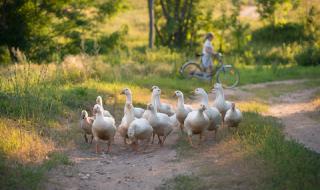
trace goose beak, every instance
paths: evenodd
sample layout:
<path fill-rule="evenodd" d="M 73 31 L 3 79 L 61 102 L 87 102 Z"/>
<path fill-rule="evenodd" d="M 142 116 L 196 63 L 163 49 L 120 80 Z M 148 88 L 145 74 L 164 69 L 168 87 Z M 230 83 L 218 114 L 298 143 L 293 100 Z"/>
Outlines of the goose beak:
<path fill-rule="evenodd" d="M 214 88 L 210 91 L 213 93 L 217 92 L 216 91 L 216 89 Z"/>
<path fill-rule="evenodd" d="M 173 97 L 176 97 L 177 95 L 175 93 L 171 96 Z"/>
<path fill-rule="evenodd" d="M 121 91 L 120 95 L 124 95 L 125 94 L 124 91 Z"/>

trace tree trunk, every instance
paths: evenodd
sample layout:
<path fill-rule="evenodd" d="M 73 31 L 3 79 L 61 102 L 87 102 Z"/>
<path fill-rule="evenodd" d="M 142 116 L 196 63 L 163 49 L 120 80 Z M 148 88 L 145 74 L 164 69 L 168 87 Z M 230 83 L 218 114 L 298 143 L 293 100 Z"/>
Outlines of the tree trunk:
<path fill-rule="evenodd" d="M 153 9 L 154 4 L 154 0 L 148 0 L 148 4 L 149 20 L 149 48 L 153 48 L 154 38 L 154 7 Z"/>

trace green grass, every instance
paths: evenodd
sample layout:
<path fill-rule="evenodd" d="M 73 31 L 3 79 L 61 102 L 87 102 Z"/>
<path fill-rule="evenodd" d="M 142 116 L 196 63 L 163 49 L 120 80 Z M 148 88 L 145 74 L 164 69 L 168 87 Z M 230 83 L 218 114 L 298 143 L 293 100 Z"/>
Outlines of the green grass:
<path fill-rule="evenodd" d="M 293 84 L 273 84 L 267 85 L 263 88 L 256 88 L 253 92 L 257 98 L 264 100 L 268 100 L 270 98 L 276 98 L 282 95 L 299 91 L 300 90 L 312 89 L 320 86 L 320 80 L 316 79 L 318 80 L 310 80 L 303 82 L 297 82 Z"/>
<path fill-rule="evenodd" d="M 292 66 L 278 67 L 274 68 L 267 66 L 263 66 L 265 67 L 248 67 L 239 68 L 240 72 L 240 85 L 251 84 L 266 82 L 294 79 L 319 79 L 320 77 L 320 67 L 318 66 L 312 67 Z"/>
<path fill-rule="evenodd" d="M 196 176 L 179 175 L 171 179 L 166 180 L 162 185 L 155 189 L 158 190 L 204 190 L 209 188 L 209 187 L 204 185 L 203 181 L 198 177 Z"/>
<path fill-rule="evenodd" d="M 0 184 L 1 188 L 4 187 L 8 190 L 21 189 L 29 190 L 33 189 L 37 189 L 39 184 L 44 178 L 44 174 L 50 170 L 58 165 L 65 164 L 63 165 L 68 165 L 72 164 L 66 155 L 62 153 L 53 153 L 48 155 L 49 159 L 45 161 L 39 165 L 25 165 L 21 164 L 9 165 L 7 164 L 5 159 L 1 155 L 0 160 Z"/>
<path fill-rule="evenodd" d="M 286 140 L 284 135 L 281 130 L 281 125 L 276 119 L 269 117 L 264 117 L 256 113 L 248 113 L 244 113 L 244 120 L 236 134 L 242 144 L 244 144 L 247 149 L 251 149 L 256 154 L 258 158 L 263 160 L 265 165 L 270 169 L 268 180 L 265 189 L 292 189 L 290 190 L 299 189 L 304 189 L 315 190 L 319 188 L 320 184 L 320 155 L 307 149 L 302 145 L 292 140 Z"/>
<path fill-rule="evenodd" d="M 320 184 L 320 155 L 312 151 L 307 149 L 302 145 L 292 140 L 287 140 L 282 132 L 282 126 L 276 118 L 263 116 L 258 113 L 250 112 L 243 113 L 244 119 L 239 128 L 220 141 L 216 144 L 210 146 L 216 146 L 215 150 L 223 150 L 227 151 L 228 158 L 221 160 L 222 164 L 215 164 L 208 160 L 205 161 L 209 163 L 198 163 L 195 161 L 193 165 L 200 165 L 200 169 L 198 173 L 193 176 L 178 175 L 178 176 L 165 181 L 164 186 L 160 186 L 159 189 L 183 189 L 189 187 L 203 189 L 207 187 L 223 189 L 229 189 L 235 185 L 231 182 L 239 183 L 243 180 L 247 180 L 245 188 L 276 190 L 288 189 L 293 190 L 298 190 L 302 189 L 315 190 L 319 188 Z M 187 141 L 182 138 L 175 147 L 181 157 L 195 159 L 193 156 L 200 156 L 198 150 L 191 149 Z M 234 177 L 233 172 L 229 173 L 233 166 L 226 163 L 228 159 L 231 159 L 231 163 L 238 165 L 237 167 L 244 172 L 238 177 Z M 221 177 L 221 174 L 231 181 L 223 181 L 215 180 L 215 178 Z M 209 151 L 210 147 L 207 147 L 200 151 Z M 213 155 L 215 151 L 210 151 Z"/>

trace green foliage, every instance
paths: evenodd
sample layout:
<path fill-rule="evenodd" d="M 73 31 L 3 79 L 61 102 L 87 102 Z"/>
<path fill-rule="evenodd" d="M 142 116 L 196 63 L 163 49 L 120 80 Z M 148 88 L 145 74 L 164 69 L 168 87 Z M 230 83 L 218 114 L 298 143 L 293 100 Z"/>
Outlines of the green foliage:
<path fill-rule="evenodd" d="M 179 1 L 169 0 L 156 0 L 154 9 L 155 15 L 156 42 L 156 44 L 165 46 L 182 48 L 183 47 L 192 47 L 196 41 L 198 32 L 201 29 L 211 21 L 210 11 L 205 14 L 201 11 L 200 0 L 196 0 L 192 1 L 188 0 Z"/>
<path fill-rule="evenodd" d="M 276 23 L 276 17 L 275 13 L 278 8 L 285 3 L 289 4 L 293 4 L 293 7 L 297 7 L 299 5 L 300 1 L 301 0 L 255 0 L 256 4 L 257 8 L 258 6 L 258 11 L 262 19 L 268 19 L 272 25 L 275 25 Z"/>
<path fill-rule="evenodd" d="M 306 40 L 307 38 L 304 33 L 304 27 L 302 24 L 296 23 L 288 23 L 286 24 L 273 26 L 269 25 L 266 26 L 258 29 L 252 32 L 252 40 L 257 41 L 261 41 L 270 43 L 271 42 L 275 44 L 291 43 L 295 42 L 299 42 L 303 40 Z"/>
<path fill-rule="evenodd" d="M 128 26 L 124 25 L 120 30 L 115 32 L 108 36 L 101 36 L 99 40 L 99 43 L 101 47 L 101 53 L 107 53 L 114 49 L 120 48 L 122 51 L 127 48 L 125 42 L 124 44 L 125 38 L 125 37 L 128 33 Z"/>
<path fill-rule="evenodd" d="M 16 164 L 12 165 L 8 165 L 7 160 L 3 157 L 3 153 L 0 154 L 0 184 L 1 188 L 4 187 L 8 190 L 23 189 L 30 190 L 37 189 L 40 183 L 44 179 L 44 174 L 56 166 L 61 164 L 68 165 L 72 164 L 71 162 L 65 154 L 56 152 L 57 153 L 52 153 L 48 155 L 48 160 L 41 164 L 37 166 L 31 165 Z"/>
<path fill-rule="evenodd" d="M 281 126 L 275 119 L 268 117 L 264 117 L 256 113 L 244 113 L 244 118 L 247 118 L 241 124 L 237 133 L 238 136 L 248 149 L 255 151 L 261 159 L 263 159 L 270 172 L 266 189 L 311 189 L 309 190 L 316 189 L 320 186 L 320 155 L 307 149 L 297 142 L 290 140 L 286 140 L 281 130 Z"/>
<path fill-rule="evenodd" d="M 226 12 L 226 8 L 222 3 L 221 8 L 222 15 L 215 20 L 213 22 L 213 26 L 218 30 L 217 35 L 218 33 L 217 37 L 219 42 L 219 46 L 218 51 L 220 52 L 224 52 L 226 48 L 226 44 L 225 44 L 227 40 L 226 38 L 227 38 L 226 34 L 230 24 L 230 20 L 227 15 Z"/>
<path fill-rule="evenodd" d="M 232 14 L 230 20 L 231 20 L 230 23 L 231 33 L 233 36 L 235 40 L 234 48 L 235 52 L 239 53 L 243 55 L 246 47 L 248 43 L 251 39 L 251 36 L 248 31 L 250 26 L 247 24 L 242 23 L 239 18 L 241 5 L 241 2 L 236 0 L 233 0 L 232 2 L 234 7 L 232 10 Z"/>
<path fill-rule="evenodd" d="M 0 39 L 0 46 L 3 46 L 10 51 L 11 58 L 15 58 L 11 49 L 18 48 L 24 51 L 30 59 L 39 61 L 46 60 L 52 60 L 53 52 L 58 51 L 62 57 L 69 54 L 75 54 L 80 53 L 80 45 L 82 36 L 86 34 L 95 37 L 99 32 L 97 29 L 97 23 L 102 22 L 107 17 L 109 18 L 124 8 L 122 0 L 115 0 L 95 1 L 83 0 L 79 2 L 75 0 L 59 1 L 13 1 L 4 1 L 0 4 L 1 10 L 6 10 L 0 12 Z M 86 12 L 90 8 L 90 13 Z"/>
<path fill-rule="evenodd" d="M 300 53 L 295 56 L 295 59 L 298 64 L 304 66 L 313 66 L 320 65 L 320 46 L 316 44 L 310 44 L 306 46 L 300 51 Z"/>
<path fill-rule="evenodd" d="M 306 42 L 301 50 L 295 55 L 295 59 L 298 64 L 301 65 L 305 66 L 316 65 L 320 65 L 320 34 L 319 30 L 320 28 L 320 24 L 317 22 L 320 18 L 320 13 L 318 9 L 314 6 L 310 6 L 312 7 L 309 9 L 305 18 L 304 27 L 304 33 L 306 40 Z"/>

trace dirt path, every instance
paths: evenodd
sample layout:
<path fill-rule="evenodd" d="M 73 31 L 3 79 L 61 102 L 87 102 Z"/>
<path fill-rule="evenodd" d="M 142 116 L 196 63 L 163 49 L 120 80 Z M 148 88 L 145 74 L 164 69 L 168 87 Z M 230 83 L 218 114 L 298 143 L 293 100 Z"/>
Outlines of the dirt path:
<path fill-rule="evenodd" d="M 179 174 L 188 174 L 188 164 L 183 162 L 178 162 L 177 153 L 172 147 L 177 141 L 179 131 L 177 130 L 166 140 L 166 145 L 162 148 L 157 144 L 150 145 L 146 151 L 141 150 L 141 151 L 137 153 L 132 151 L 130 147 L 124 145 L 121 137 L 117 135 L 115 141 L 111 155 L 105 154 L 98 155 L 94 153 L 93 146 L 84 150 L 76 149 L 71 152 L 69 157 L 74 161 L 74 166 L 61 167 L 52 172 L 46 185 L 46 189 L 54 190 L 71 189 L 111 189 L 115 190 L 134 189 L 153 189 L 161 184 L 162 180 L 165 178 L 170 178 Z"/>
<path fill-rule="evenodd" d="M 320 118 L 320 110 L 317 106 L 312 100 L 314 93 L 320 90 L 319 86 L 318 88 L 313 89 L 309 89 L 303 90 L 289 94 L 284 95 L 279 97 L 276 104 L 271 106 L 267 114 L 281 119 L 285 127 L 284 132 L 288 137 L 294 139 L 299 142 L 303 144 L 308 148 L 319 153 L 320 153 L 320 125 L 319 121 L 315 120 L 315 117 Z"/>
<path fill-rule="evenodd" d="M 320 83 L 315 87 L 308 87 L 291 92 L 284 93 L 278 97 L 269 97 L 267 101 L 269 105 L 268 112 L 262 114 L 280 118 L 284 126 L 284 132 L 287 137 L 294 139 L 299 142 L 303 144 L 308 148 L 319 153 L 320 153 L 320 121 L 319 123 L 320 115 L 320 107 L 313 100 L 315 97 L 316 92 L 320 92 Z M 236 91 L 232 90 L 226 91 L 227 96 L 238 94 L 240 96 L 240 100 L 247 100 L 252 98 L 255 96 L 251 93 L 247 92 L 254 91 L 258 89 L 267 89 L 273 86 L 277 87 L 272 89 L 275 91 L 279 88 L 287 88 L 291 85 L 301 85 L 309 80 L 288 80 L 286 81 L 281 81 L 271 82 L 249 85 L 242 87 Z"/>
<path fill-rule="evenodd" d="M 51 171 L 48 175 L 48 181 L 44 183 L 44 189 L 52 190 L 75 189 L 106 189 L 123 190 L 127 189 L 134 190 L 147 190 L 154 189 L 163 183 L 164 179 L 169 179 L 180 174 L 188 175 L 195 171 L 196 166 L 208 164 L 215 167 L 217 172 L 213 174 L 218 187 L 225 187 L 220 189 L 249 189 L 257 183 L 250 181 L 252 177 L 252 171 L 248 172 L 246 164 L 239 164 L 239 160 L 236 159 L 240 153 L 235 151 L 230 151 L 237 145 L 224 145 L 209 139 L 201 149 L 198 157 L 190 159 L 179 159 L 177 152 L 174 146 L 178 141 L 180 130 L 176 129 L 169 137 L 164 147 L 160 148 L 158 144 L 150 145 L 146 151 L 134 152 L 128 147 L 123 144 L 123 141 L 117 134 L 111 155 L 107 154 L 96 155 L 94 152 L 94 146 L 79 146 L 69 152 L 69 157 L 75 164 L 71 166 L 62 166 Z M 313 104 L 311 100 L 315 92 L 320 89 L 319 87 L 315 89 L 308 89 L 290 93 L 284 94 L 275 99 L 269 99 L 270 108 L 266 115 L 271 115 L 280 118 L 285 126 L 284 131 L 288 137 L 296 139 L 310 148 L 315 151 L 320 152 L 320 127 L 318 123 L 314 118 L 320 116 L 319 109 Z M 261 88 L 267 88 L 271 85 L 289 85 L 302 82 L 303 81 L 290 81 L 276 82 L 245 86 L 240 89 L 225 91 L 226 97 L 232 97 L 233 101 L 237 102 L 250 100 L 256 96 L 251 91 Z M 240 186 L 231 186 L 230 180 L 239 182 Z M 197 105 L 197 100 L 188 100 L 190 104 Z M 316 114 L 316 117 L 311 118 L 309 113 Z M 214 95 L 210 94 L 210 100 L 214 100 Z M 175 103 L 172 99 L 166 102 Z M 259 174 L 258 171 L 255 176 Z"/>

